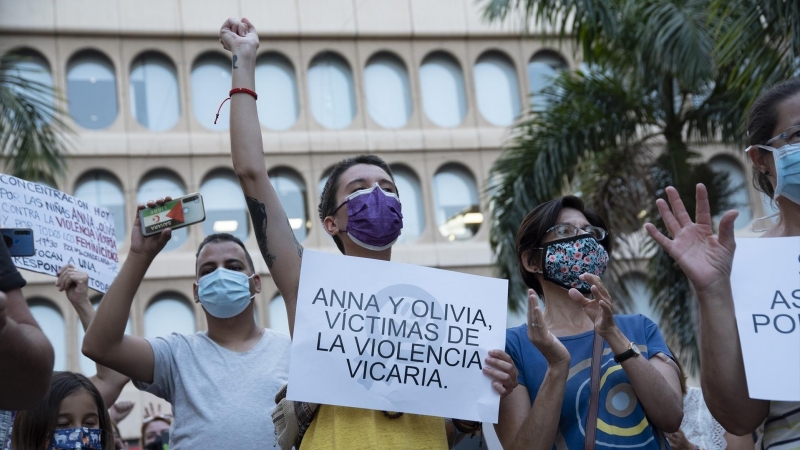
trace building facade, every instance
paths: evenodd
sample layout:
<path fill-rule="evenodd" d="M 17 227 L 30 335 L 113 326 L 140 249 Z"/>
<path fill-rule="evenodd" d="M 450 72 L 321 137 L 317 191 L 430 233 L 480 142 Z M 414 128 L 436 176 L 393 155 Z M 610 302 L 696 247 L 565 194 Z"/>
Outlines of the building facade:
<path fill-rule="evenodd" d="M 68 111 L 66 121 L 74 131 L 65 179 L 40 181 L 114 211 L 117 222 L 117 237 L 122 261 L 126 255 L 136 204 L 165 195 L 204 194 L 207 221 L 179 231 L 151 267 L 132 305 L 128 333 L 154 337 L 174 331 L 188 333 L 207 327 L 202 309 L 193 299 L 196 247 L 208 233 L 224 230 L 240 237 L 252 253 L 264 290 L 255 300 L 258 323 L 281 330 L 288 328 L 281 298 L 258 251 L 243 198 L 230 159 L 228 104 L 224 104 L 214 125 L 215 113 L 230 89 L 231 60 L 218 41 L 218 30 L 227 17 L 248 17 L 258 29 L 260 40 L 256 84 L 266 163 L 297 238 L 308 249 L 337 252 L 320 224 L 316 206 L 331 166 L 348 155 L 378 153 L 393 167 L 404 207 L 405 227 L 393 254 L 394 260 L 489 276 L 493 274 L 486 191 L 490 168 L 498 155 L 509 125 L 526 109 L 556 71 L 579 67 L 567 45 L 526 33 L 512 24 L 486 24 L 481 17 L 480 5 L 470 0 L 57 0 L 0 0 L 0 54 L 15 52 L 28 58 L 25 64 L 38 71 L 34 76 L 58 89 L 62 98 L 52 99 Z M 56 349 L 56 369 L 94 373 L 93 364 L 79 353 L 83 332 L 63 293 L 56 291 L 53 278 L 27 272 L 26 297 Z M 708 146 L 702 154 L 740 186 L 737 201 L 743 213 L 736 225 L 745 233 L 752 218 L 765 215 L 765 205 L 750 185 L 742 153 Z M 122 397 L 138 402 L 133 418 L 121 423 L 125 438 L 137 437 L 141 406 L 154 399 L 128 386 Z"/>

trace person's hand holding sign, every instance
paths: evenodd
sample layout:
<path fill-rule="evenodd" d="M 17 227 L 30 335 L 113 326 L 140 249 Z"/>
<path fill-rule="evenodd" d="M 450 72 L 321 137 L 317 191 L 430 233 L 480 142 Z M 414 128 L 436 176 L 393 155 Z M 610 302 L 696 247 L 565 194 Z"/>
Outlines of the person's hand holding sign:
<path fill-rule="evenodd" d="M 139 211 L 161 205 L 172 200 L 171 196 L 167 196 L 154 201 L 148 201 L 146 205 L 142 204 L 138 204 L 132 231 L 130 253 L 144 257 L 150 260 L 154 259 L 159 252 L 163 249 L 170 239 L 172 232 L 171 228 L 164 228 L 160 233 L 149 236 L 143 236 Z"/>
<path fill-rule="evenodd" d="M 721 217 L 719 227 L 719 236 L 714 236 L 707 189 L 702 183 L 696 186 L 696 223 L 692 221 L 676 189 L 670 186 L 666 190 L 670 206 L 662 198 L 656 201 L 660 214 L 672 239 L 665 236 L 651 222 L 644 225 L 651 237 L 675 260 L 692 283 L 699 296 L 705 290 L 713 290 L 718 283 L 729 284 L 735 246 L 734 235 L 734 222 L 739 213 L 735 210 L 729 211 Z"/>
<path fill-rule="evenodd" d="M 66 291 L 67 298 L 79 313 L 82 308 L 92 308 L 89 298 L 88 291 L 88 284 L 89 276 L 86 272 L 78 271 L 71 263 L 59 269 L 56 285 L 60 291 Z"/>

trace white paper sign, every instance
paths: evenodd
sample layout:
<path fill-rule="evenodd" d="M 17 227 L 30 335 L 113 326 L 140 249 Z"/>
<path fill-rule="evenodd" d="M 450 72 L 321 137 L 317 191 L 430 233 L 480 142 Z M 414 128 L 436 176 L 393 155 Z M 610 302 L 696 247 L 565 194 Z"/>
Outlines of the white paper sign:
<path fill-rule="evenodd" d="M 0 173 L 0 228 L 32 228 L 34 236 L 35 255 L 30 257 L 13 257 L 14 263 L 18 268 L 55 276 L 60 268 L 70 263 L 80 270 L 89 274 L 89 287 L 105 293 L 118 272 L 118 257 L 113 214 L 107 210 L 96 206 L 52 188 Z"/>
<path fill-rule="evenodd" d="M 508 281 L 407 264 L 305 251 L 303 256 L 293 340 L 287 398 L 291 400 L 497 423 L 500 395 L 492 388 L 490 379 L 481 372 L 490 349 L 504 349 Z"/>
<path fill-rule="evenodd" d="M 800 308 L 800 237 L 784 237 L 780 238 L 759 238 L 737 239 L 731 278 L 738 328 L 745 366 L 749 394 L 751 398 L 770 400 L 800 401 Z"/>

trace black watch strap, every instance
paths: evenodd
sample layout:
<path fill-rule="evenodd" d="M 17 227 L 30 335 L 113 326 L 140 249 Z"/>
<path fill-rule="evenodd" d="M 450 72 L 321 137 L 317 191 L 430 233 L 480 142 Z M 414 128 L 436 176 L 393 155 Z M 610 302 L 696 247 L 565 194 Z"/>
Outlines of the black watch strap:
<path fill-rule="evenodd" d="M 640 354 L 637 350 L 639 349 L 637 347 L 636 351 L 634 348 L 629 348 L 628 350 L 618 355 L 614 355 L 614 361 L 618 363 L 621 363 L 631 358 Z M 632 347 L 636 344 L 631 344 Z"/>

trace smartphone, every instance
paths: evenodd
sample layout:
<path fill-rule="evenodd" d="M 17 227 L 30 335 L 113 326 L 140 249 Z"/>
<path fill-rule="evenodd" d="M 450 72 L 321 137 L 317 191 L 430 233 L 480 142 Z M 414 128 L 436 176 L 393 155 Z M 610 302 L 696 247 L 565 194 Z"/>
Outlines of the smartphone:
<path fill-rule="evenodd" d="M 204 206 L 202 197 L 198 192 L 163 203 L 163 205 L 144 209 L 139 212 L 143 236 L 149 236 L 160 233 L 163 229 L 170 228 L 173 230 L 204 221 L 206 217 L 205 216 Z"/>
<path fill-rule="evenodd" d="M 2 228 L 0 231 L 2 234 L 5 244 L 9 252 L 11 257 L 31 256 L 35 255 L 33 230 L 28 228 Z"/>

